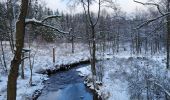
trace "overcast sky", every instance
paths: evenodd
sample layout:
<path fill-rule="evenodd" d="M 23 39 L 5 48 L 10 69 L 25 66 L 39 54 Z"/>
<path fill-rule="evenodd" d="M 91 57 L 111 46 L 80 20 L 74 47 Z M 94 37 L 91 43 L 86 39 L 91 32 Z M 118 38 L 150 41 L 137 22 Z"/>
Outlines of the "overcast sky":
<path fill-rule="evenodd" d="M 57 10 L 62 11 L 66 13 L 70 12 L 70 10 L 67 5 L 67 4 L 69 0 L 44 0 L 44 2 L 45 2 L 47 7 L 51 8 L 53 10 L 59 9 Z M 134 0 L 116 0 L 117 2 L 120 6 L 122 10 L 127 12 L 129 14 L 135 11 L 136 8 L 140 8 L 144 9 L 144 6 L 141 5 L 134 2 L 132 1 Z M 93 6 L 92 9 L 97 10 L 97 7 L 95 6 Z M 76 11 L 80 11 L 81 9 L 82 8 L 78 8 L 77 10 L 76 8 Z M 148 0 L 137 0 L 140 1 L 145 2 Z"/>

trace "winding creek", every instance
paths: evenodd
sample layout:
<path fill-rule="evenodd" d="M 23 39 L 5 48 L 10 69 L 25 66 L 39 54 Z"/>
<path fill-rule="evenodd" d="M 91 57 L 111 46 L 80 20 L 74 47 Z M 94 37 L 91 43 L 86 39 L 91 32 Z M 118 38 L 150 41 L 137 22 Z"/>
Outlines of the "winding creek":
<path fill-rule="evenodd" d="M 85 64 L 73 68 L 67 71 L 64 71 L 58 72 L 55 74 L 51 75 L 47 81 L 45 82 L 45 86 L 43 90 L 42 89 L 42 93 L 39 97 L 38 100 L 98 100 L 96 94 L 87 88 L 86 87 L 84 84 L 84 79 L 77 74 L 79 73 L 75 70 L 78 68 L 86 66 L 86 64 Z"/>

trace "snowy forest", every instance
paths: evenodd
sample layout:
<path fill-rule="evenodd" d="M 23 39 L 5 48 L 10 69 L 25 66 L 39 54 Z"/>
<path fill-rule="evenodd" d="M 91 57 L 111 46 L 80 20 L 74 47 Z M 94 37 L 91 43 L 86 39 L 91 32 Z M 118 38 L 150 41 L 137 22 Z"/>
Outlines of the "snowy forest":
<path fill-rule="evenodd" d="M 49 1 L 44 2 L 41 0 L 0 0 L 0 100 L 170 100 L 170 0 L 128 0 L 143 7 L 141 8 L 136 7 L 133 13 L 129 14 L 126 11 L 122 10 L 120 2 L 125 2 L 122 0 L 50 0 L 54 2 L 68 2 L 64 5 L 68 7 L 67 12 L 58 9 L 54 10 L 46 6 Z M 81 9 L 81 11 L 77 13 L 76 9 Z M 130 7 L 133 5 L 126 5 Z"/>

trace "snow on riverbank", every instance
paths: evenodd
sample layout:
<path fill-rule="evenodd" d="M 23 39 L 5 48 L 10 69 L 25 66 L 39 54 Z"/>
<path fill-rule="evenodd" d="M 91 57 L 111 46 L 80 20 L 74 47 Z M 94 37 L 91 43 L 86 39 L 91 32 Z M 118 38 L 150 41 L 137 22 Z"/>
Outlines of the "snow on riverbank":
<path fill-rule="evenodd" d="M 59 65 L 57 66 L 63 65 L 70 64 L 89 59 L 89 54 L 86 46 L 81 46 L 84 44 L 75 44 L 75 53 L 71 53 L 71 48 L 70 50 L 71 45 L 67 43 L 68 44 L 62 43 L 64 44 L 59 44 L 59 45 L 55 47 L 54 44 L 42 45 L 38 45 L 38 48 L 36 44 L 31 46 L 31 56 L 33 57 L 35 53 L 33 72 L 33 86 L 29 86 L 30 72 L 29 64 L 29 60 L 27 58 L 25 61 L 25 79 L 21 79 L 21 69 L 20 71 L 17 83 L 17 100 L 29 100 L 31 99 L 33 94 L 35 91 L 36 90 L 40 90 L 44 87 L 43 82 L 48 79 L 47 75 L 38 74 L 37 72 L 44 71 L 47 69 L 56 69 L 56 67 L 54 66 Z M 7 84 L 7 79 L 8 75 L 3 70 L 2 65 L 0 65 L 0 100 L 6 100 Z M 10 51 L 10 50 L 9 46 L 7 46 L 4 51 L 5 51 L 6 62 L 8 67 L 8 72 L 9 70 L 10 62 L 12 59 L 13 55 Z M 53 47 L 54 47 L 56 51 L 55 55 L 56 57 L 56 61 L 57 62 L 53 63 L 52 56 L 52 51 Z M 27 56 L 28 54 L 24 55 Z"/>
<path fill-rule="evenodd" d="M 33 86 L 29 86 L 29 76 L 31 75 L 27 75 L 28 73 L 27 71 L 25 75 L 26 76 L 25 79 L 21 79 L 21 77 L 18 78 L 17 85 L 17 100 L 28 100 L 26 99 L 30 100 L 31 99 L 33 94 L 35 91 L 36 90 L 41 90 L 43 87 L 43 81 L 47 79 L 47 76 L 45 75 L 38 74 L 34 73 L 33 78 Z M 0 100 L 6 100 L 7 82 L 7 76 L 2 76 L 0 77 L 1 81 L 0 84 L 1 84 L 0 88 L 0 92 L 1 96 L 0 95 Z"/>
<path fill-rule="evenodd" d="M 30 75 L 29 62 L 27 58 L 25 61 L 25 80 L 21 79 L 21 71 L 19 74 L 17 88 L 17 100 L 28 100 L 33 97 L 32 96 L 35 91 L 36 90 L 40 90 L 44 87 L 43 82 L 44 80 L 48 79 L 47 75 L 38 74 L 38 72 L 44 71 L 48 69 L 56 69 L 55 65 L 64 65 L 86 60 L 89 59 L 90 54 L 89 56 L 88 46 L 84 44 L 75 44 L 75 53 L 71 53 L 71 45 L 67 43 L 62 43 L 64 44 L 48 44 L 42 45 L 42 44 L 37 46 L 36 44 L 31 46 L 31 56 L 33 57 L 35 53 L 34 63 L 33 74 L 33 86 L 29 87 L 29 81 Z M 135 66 L 139 65 L 141 68 L 145 67 L 145 62 L 150 62 L 149 66 L 159 66 L 157 67 L 152 68 L 154 73 L 158 70 L 162 72 L 161 73 L 165 70 L 161 70 L 160 69 L 160 66 L 165 66 L 165 61 L 164 56 L 153 56 L 148 58 L 150 59 L 144 59 L 148 56 L 146 55 L 138 55 L 141 57 L 135 57 L 137 56 L 130 55 L 130 53 L 126 51 L 124 51 L 113 56 L 112 53 L 108 52 L 104 54 L 104 56 L 98 52 L 97 53 L 97 59 L 103 59 L 104 57 L 105 60 L 102 65 L 104 66 L 103 86 L 102 84 L 97 91 L 103 98 L 111 100 L 129 100 L 130 96 L 128 89 L 129 83 L 128 79 L 134 70 L 135 73 Z M 3 71 L 2 66 L 0 63 L 0 100 L 6 100 L 7 78 L 7 74 Z M 7 65 L 9 71 L 10 62 L 13 56 L 10 50 L 9 46 L 8 46 L 4 48 Z M 79 71 L 81 76 L 91 77 L 90 76 L 91 72 L 90 70 L 90 66 L 86 67 L 84 67 L 77 70 L 78 71 Z M 56 59 L 56 63 L 53 63 L 52 57 L 53 47 L 54 47 L 56 51 L 55 55 Z M 109 59 L 111 60 L 106 60 Z"/>
<path fill-rule="evenodd" d="M 99 85 L 99 90 L 96 90 L 96 91 L 99 95 L 100 97 L 101 95 L 102 99 L 107 100 L 105 99 L 112 100 L 129 100 L 129 96 L 127 90 L 126 91 L 127 87 L 127 82 L 122 82 L 122 81 L 118 79 L 113 81 L 110 77 L 109 74 L 110 73 L 111 73 L 114 71 L 112 70 L 107 69 L 109 70 L 105 72 L 103 79 L 103 83 L 102 84 L 104 85 L 100 86 Z M 80 76 L 85 76 L 83 77 L 91 78 L 91 71 L 90 66 L 86 66 L 88 67 L 85 67 L 77 69 L 77 72 L 78 70 Z M 93 89 L 92 83 L 85 82 L 87 85 L 88 86 L 92 89 Z"/>
<path fill-rule="evenodd" d="M 119 57 L 115 56 L 117 57 L 113 57 L 109 60 L 107 60 L 103 61 L 104 71 L 103 81 L 102 86 L 99 86 L 99 90 L 94 90 L 105 100 L 131 100 L 133 93 L 136 91 L 136 93 L 140 90 L 135 90 L 135 86 L 136 86 L 134 82 L 142 82 L 141 86 L 140 87 L 141 89 L 145 89 L 145 78 L 144 80 L 145 75 L 152 75 L 151 79 L 152 78 L 160 78 L 159 80 L 161 84 L 161 78 L 162 76 L 162 80 L 164 76 L 159 73 L 166 73 L 165 66 L 164 61 L 163 63 L 164 57 L 158 57 L 160 56 L 150 58 L 142 57 L 135 57 L 137 56 L 131 57 L 127 57 L 126 55 L 123 59 L 123 56 Z M 83 76 L 87 78 L 86 80 L 90 80 L 91 78 L 91 70 L 90 66 L 86 66 L 88 67 L 85 67 L 77 69 L 77 72 L 78 70 L 80 76 Z M 89 84 L 89 82 L 85 82 L 92 90 L 93 88 L 91 80 Z M 139 75 L 141 75 L 139 79 L 137 81 L 135 77 Z M 134 90 L 132 91 L 131 92 L 131 87 Z M 138 74 L 135 73 L 138 72 Z M 129 86 L 133 85 L 132 86 L 132 87 Z"/>

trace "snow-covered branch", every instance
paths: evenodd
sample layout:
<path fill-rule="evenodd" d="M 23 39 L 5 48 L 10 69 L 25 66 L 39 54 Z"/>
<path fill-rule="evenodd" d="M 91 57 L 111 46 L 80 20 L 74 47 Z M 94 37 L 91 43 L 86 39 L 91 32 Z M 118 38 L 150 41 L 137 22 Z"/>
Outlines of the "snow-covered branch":
<path fill-rule="evenodd" d="M 161 15 L 164 15 L 164 12 L 163 14 L 160 8 L 159 4 L 153 3 L 145 3 L 138 1 L 134 0 L 134 2 L 144 5 L 147 5 L 156 6 L 158 10 Z"/>
<path fill-rule="evenodd" d="M 152 22 L 159 19 L 167 16 L 170 15 L 170 12 L 168 12 L 164 14 L 155 18 L 148 20 L 143 23 L 137 26 L 139 27 L 135 28 L 134 29 L 134 30 L 139 29 L 146 25 L 147 25 Z"/>
<path fill-rule="evenodd" d="M 26 26 L 28 24 L 32 24 L 42 26 L 53 29 L 54 30 L 60 33 L 66 34 L 70 34 L 68 33 L 72 30 L 70 28 L 69 32 L 66 32 L 59 29 L 50 25 L 44 24 L 43 22 L 48 19 L 51 18 L 58 17 L 56 16 L 50 16 L 46 18 L 41 21 L 36 20 L 35 18 L 31 19 L 26 19 L 25 22 Z"/>
<path fill-rule="evenodd" d="M 53 15 L 49 16 L 43 19 L 42 22 L 44 22 L 49 19 L 56 18 L 60 18 L 62 16 L 56 15 Z"/>

